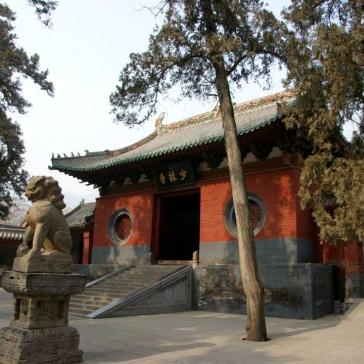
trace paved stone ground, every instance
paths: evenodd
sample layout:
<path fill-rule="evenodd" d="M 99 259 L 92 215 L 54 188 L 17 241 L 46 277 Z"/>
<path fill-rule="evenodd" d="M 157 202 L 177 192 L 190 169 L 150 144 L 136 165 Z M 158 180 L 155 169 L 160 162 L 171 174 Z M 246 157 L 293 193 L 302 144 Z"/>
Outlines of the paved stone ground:
<path fill-rule="evenodd" d="M 338 363 L 343 364 L 364 363 L 364 300 L 358 300 L 344 316 L 330 316 L 314 321 L 306 321 L 271 318 L 267 319 L 268 332 L 272 340 L 265 343 L 254 343 L 241 341 L 246 316 L 212 313 L 196 311 L 173 314 L 142 316 L 96 320 L 75 318 L 70 317 L 70 323 L 81 332 L 81 347 L 84 351 L 84 363 L 171 364 L 169 363 L 190 364 L 291 363 Z M 0 327 L 7 326 L 11 311 L 11 296 L 0 288 Z"/>

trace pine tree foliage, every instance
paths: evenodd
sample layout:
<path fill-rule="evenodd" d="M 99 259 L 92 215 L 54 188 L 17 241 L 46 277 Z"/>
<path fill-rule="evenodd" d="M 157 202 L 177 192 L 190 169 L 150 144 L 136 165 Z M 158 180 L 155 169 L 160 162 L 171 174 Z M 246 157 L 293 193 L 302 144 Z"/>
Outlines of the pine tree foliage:
<path fill-rule="evenodd" d="M 295 126 L 304 129 L 310 137 L 314 146 L 314 154 L 307 159 L 302 173 L 300 194 L 303 207 L 308 206 L 312 209 L 316 222 L 320 229 L 321 238 L 330 243 L 341 241 L 364 240 L 364 110 L 363 97 L 364 57 L 363 2 L 359 0 L 292 0 L 292 5 L 285 11 L 285 17 L 294 31 L 289 38 L 287 45 L 287 59 L 288 71 L 287 86 L 297 89 L 297 99 L 286 120 L 288 126 Z M 344 126 L 350 124 L 355 127 L 352 140 L 346 141 L 340 136 Z"/>
<path fill-rule="evenodd" d="M 219 57 L 223 57 L 227 76 L 230 82 L 239 87 L 242 82 L 262 77 L 268 80 L 270 67 L 276 58 L 283 59 L 282 46 L 285 34 L 280 23 L 276 19 L 272 13 L 262 8 L 262 2 L 257 0 L 241 1 L 223 0 L 219 1 L 189 0 L 165 1 L 160 5 L 159 13 L 163 12 L 165 16 L 163 24 L 155 29 L 150 37 L 148 50 L 143 53 L 131 53 L 129 62 L 122 71 L 119 79 L 120 83 L 110 98 L 116 120 L 130 126 L 143 123 L 155 112 L 159 96 L 167 93 L 178 84 L 181 98 L 195 98 L 203 100 L 211 96 L 217 98 L 214 64 Z M 210 25 L 205 13 L 211 4 L 211 13 Z"/>
<path fill-rule="evenodd" d="M 22 155 L 25 150 L 24 145 L 21 139 L 21 133 L 19 125 L 13 122 L 2 112 L 0 112 L 0 202 L 0 219 L 4 219 L 9 214 L 9 208 L 12 206 L 13 192 L 20 196 L 26 183 L 27 173 L 22 169 L 23 159 Z"/>
<path fill-rule="evenodd" d="M 51 25 L 51 17 L 50 19 L 51 14 L 56 8 L 58 4 L 58 1 L 50 0 L 28 0 L 28 3 L 34 7 L 37 15 L 39 19 L 44 25 L 49 26 Z"/>
<path fill-rule="evenodd" d="M 13 23 L 15 20 L 15 15 L 7 5 L 0 3 L 0 219 L 5 218 L 9 211 L 14 193 L 20 195 L 25 186 L 27 173 L 22 169 L 23 161 L 24 146 L 21 136 L 21 131 L 19 125 L 10 118 L 9 113 L 17 112 L 23 114 L 31 104 L 22 96 L 22 79 L 29 78 L 43 90 L 47 92 L 51 96 L 53 93 L 53 84 L 47 80 L 48 72 L 39 70 L 39 56 L 36 54 L 30 56 L 20 47 L 17 44 Z M 42 3 L 47 3 L 51 4 L 52 2 L 35 0 L 30 2 L 36 7 L 38 13 L 42 8 Z M 50 14 L 48 10 L 43 14 Z"/>

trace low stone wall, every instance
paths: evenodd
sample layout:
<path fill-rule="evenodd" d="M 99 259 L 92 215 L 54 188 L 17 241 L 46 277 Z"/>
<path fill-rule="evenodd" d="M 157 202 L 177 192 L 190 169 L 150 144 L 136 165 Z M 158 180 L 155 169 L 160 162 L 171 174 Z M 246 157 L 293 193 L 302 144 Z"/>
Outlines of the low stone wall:
<path fill-rule="evenodd" d="M 313 258 L 313 241 L 296 237 L 291 238 L 281 238 L 259 239 L 255 240 L 257 258 L 258 264 L 263 265 L 295 264 L 312 262 Z M 239 255 L 237 239 L 228 241 L 209 243 L 201 243 L 199 253 L 200 263 L 205 265 L 214 264 L 238 264 L 238 259 Z"/>
<path fill-rule="evenodd" d="M 267 316 L 282 317 L 300 319 L 315 319 L 333 312 L 333 299 L 332 266 L 320 264 L 302 263 L 289 265 L 260 265 L 260 273 L 265 289 L 265 308 Z M 194 307 L 199 310 L 215 311 L 240 314 L 246 312 L 244 295 L 240 275 L 239 265 L 210 265 L 208 266 L 197 266 L 194 271 L 194 295 L 193 299 Z"/>

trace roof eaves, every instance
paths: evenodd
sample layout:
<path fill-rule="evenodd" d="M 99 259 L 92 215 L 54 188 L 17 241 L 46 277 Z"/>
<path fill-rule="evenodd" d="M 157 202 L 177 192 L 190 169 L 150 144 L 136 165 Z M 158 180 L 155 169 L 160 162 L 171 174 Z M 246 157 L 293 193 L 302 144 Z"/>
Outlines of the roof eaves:
<path fill-rule="evenodd" d="M 52 169 L 57 169 L 61 171 L 72 171 L 83 172 L 98 171 L 112 167 L 123 165 L 130 163 L 154 158 L 168 154 L 168 153 L 181 151 L 216 142 L 223 141 L 224 137 L 223 134 L 205 138 L 201 138 L 194 141 L 166 148 L 152 152 L 148 152 L 132 157 L 123 158 L 122 154 L 111 160 L 105 163 L 101 162 L 93 166 L 84 166 L 80 167 L 76 166 L 62 166 L 62 162 L 59 166 L 55 162 Z M 239 136 L 245 135 L 251 132 L 271 124 L 281 118 L 283 116 L 279 113 L 273 117 L 263 120 L 256 124 L 243 127 L 238 127 L 237 132 Z"/>

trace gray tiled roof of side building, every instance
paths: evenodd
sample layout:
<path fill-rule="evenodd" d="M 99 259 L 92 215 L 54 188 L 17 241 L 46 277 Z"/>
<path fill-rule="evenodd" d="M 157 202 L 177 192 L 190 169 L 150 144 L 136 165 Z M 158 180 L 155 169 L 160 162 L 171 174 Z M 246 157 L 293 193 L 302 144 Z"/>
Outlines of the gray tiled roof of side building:
<path fill-rule="evenodd" d="M 0 224 L 0 237 L 1 239 L 14 240 L 22 240 L 23 235 L 25 230 L 25 227 L 18 226 L 7 224 Z"/>
<path fill-rule="evenodd" d="M 79 205 L 65 215 L 67 223 L 68 224 L 70 228 L 81 228 L 86 227 L 88 222 L 87 220 L 92 217 L 95 207 L 95 202 L 90 203 L 86 203 L 82 200 Z"/>

